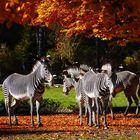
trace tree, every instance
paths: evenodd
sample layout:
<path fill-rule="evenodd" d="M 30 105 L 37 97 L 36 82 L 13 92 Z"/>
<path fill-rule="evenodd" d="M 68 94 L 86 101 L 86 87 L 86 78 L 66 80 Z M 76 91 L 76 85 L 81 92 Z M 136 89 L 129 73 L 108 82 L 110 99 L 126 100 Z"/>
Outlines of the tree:
<path fill-rule="evenodd" d="M 26 0 L 22 1 L 16 0 L 1 0 L 0 9 L 0 23 L 3 24 L 4 24 L 9 28 L 11 27 L 13 23 L 23 24 L 30 23 L 32 17 L 34 17 L 36 13 L 35 12 L 34 10 L 35 6 L 35 2 L 37 2 L 37 0 L 36 1 Z"/>
<path fill-rule="evenodd" d="M 44 26 L 52 28 L 54 24 L 58 24 L 62 26 L 61 32 L 65 32 L 66 34 L 70 36 L 74 34 L 79 34 L 83 33 L 88 36 L 93 36 L 98 37 L 104 39 L 108 39 L 117 38 L 119 43 L 122 45 L 129 41 L 133 41 L 140 42 L 140 29 L 139 25 L 140 21 L 140 1 L 138 0 L 99 0 L 31 0 L 20 1 L 18 0 L 2 0 L 0 7 L 0 23 L 5 23 L 9 28 L 13 22 L 21 24 L 26 24 Z"/>
<path fill-rule="evenodd" d="M 132 0 L 108 0 L 110 1 L 102 0 L 42 0 L 36 8 L 36 11 L 39 15 L 32 20 L 34 24 L 47 26 L 48 27 L 52 27 L 53 24 L 59 24 L 64 28 L 60 31 L 62 32 L 66 32 L 67 35 L 70 35 L 83 33 L 88 36 L 92 36 L 99 37 L 103 39 L 108 39 L 117 38 L 119 43 L 124 46 L 126 42 L 131 41 L 135 41 L 140 42 L 140 26 L 139 28 L 140 18 L 139 16 L 140 12 L 140 1 L 138 0 L 130 1 Z"/>

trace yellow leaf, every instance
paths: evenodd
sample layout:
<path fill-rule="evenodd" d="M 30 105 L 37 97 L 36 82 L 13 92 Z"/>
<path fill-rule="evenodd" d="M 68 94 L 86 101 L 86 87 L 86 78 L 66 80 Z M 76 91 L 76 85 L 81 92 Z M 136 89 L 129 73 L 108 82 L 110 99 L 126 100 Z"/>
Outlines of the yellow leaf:
<path fill-rule="evenodd" d="M 21 6 L 21 9 L 24 9 L 25 8 L 25 4 L 24 2 Z"/>
<path fill-rule="evenodd" d="M 29 16 L 27 14 L 23 14 L 23 19 L 27 18 Z"/>
<path fill-rule="evenodd" d="M 8 1 L 5 5 L 5 9 L 7 9 L 9 5 Z"/>
<path fill-rule="evenodd" d="M 94 28 L 96 29 L 93 29 L 94 34 L 95 33 L 98 32 L 98 29 Z"/>
<path fill-rule="evenodd" d="M 19 7 L 18 6 L 16 10 L 19 11 L 22 9 Z"/>

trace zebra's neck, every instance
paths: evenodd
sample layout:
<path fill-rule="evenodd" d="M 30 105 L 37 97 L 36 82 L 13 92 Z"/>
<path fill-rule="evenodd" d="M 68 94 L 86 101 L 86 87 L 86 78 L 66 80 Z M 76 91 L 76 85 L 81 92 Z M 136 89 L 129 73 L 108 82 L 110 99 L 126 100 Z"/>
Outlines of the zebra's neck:
<path fill-rule="evenodd" d="M 123 85 L 123 81 L 120 79 L 124 76 L 120 77 L 122 76 L 118 73 L 114 72 L 111 77 L 112 81 L 115 87 L 116 86 L 121 85 L 122 86 Z"/>
<path fill-rule="evenodd" d="M 83 92 L 83 88 L 82 81 L 80 78 L 78 82 L 76 82 L 75 87 L 76 93 L 76 97 L 77 99 L 81 98 Z"/>
<path fill-rule="evenodd" d="M 39 68 L 34 71 L 35 72 L 30 73 L 32 74 L 32 81 L 33 83 L 32 84 L 34 85 L 34 89 L 37 89 L 39 87 L 37 86 L 44 85 L 45 73 L 43 71 L 43 68 L 40 67 L 42 66 L 38 67 Z M 43 73 L 43 76 L 42 74 Z"/>

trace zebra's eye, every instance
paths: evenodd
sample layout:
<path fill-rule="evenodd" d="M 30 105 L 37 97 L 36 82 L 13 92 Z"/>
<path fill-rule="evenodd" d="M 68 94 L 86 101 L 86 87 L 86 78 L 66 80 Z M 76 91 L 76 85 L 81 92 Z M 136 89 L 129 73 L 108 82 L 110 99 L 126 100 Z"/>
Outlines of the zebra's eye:
<path fill-rule="evenodd" d="M 67 74 L 67 78 L 71 78 L 71 75 L 69 74 Z"/>

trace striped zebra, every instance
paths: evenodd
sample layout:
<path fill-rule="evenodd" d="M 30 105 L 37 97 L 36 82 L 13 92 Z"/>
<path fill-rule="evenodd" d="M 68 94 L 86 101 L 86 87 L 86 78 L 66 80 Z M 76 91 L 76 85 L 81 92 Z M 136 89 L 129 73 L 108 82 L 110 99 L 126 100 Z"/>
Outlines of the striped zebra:
<path fill-rule="evenodd" d="M 9 121 L 9 125 L 11 125 L 11 114 L 15 115 L 14 116 L 14 124 L 17 125 L 18 125 L 18 121 L 15 112 L 16 107 L 20 104 L 20 101 L 25 100 L 29 100 L 30 102 L 31 123 L 32 126 L 34 126 L 33 111 L 33 102 L 36 102 L 36 106 L 37 120 L 38 126 L 40 126 L 42 125 L 40 119 L 39 111 L 40 103 L 42 100 L 42 96 L 44 92 L 44 82 L 46 81 L 51 82 L 52 80 L 52 75 L 50 72 L 50 66 L 48 61 L 47 58 L 44 57 L 37 61 L 32 70 L 29 74 L 25 75 L 23 75 L 16 73 L 9 75 L 4 81 L 2 86 L 4 94 L 5 100 L 5 106 L 8 113 Z M 13 101 L 12 99 L 13 97 Z"/>
<path fill-rule="evenodd" d="M 128 113 L 129 108 L 130 108 L 132 103 L 132 99 L 133 99 L 136 105 L 136 114 L 138 114 L 139 110 L 139 102 L 138 98 L 136 94 L 137 88 L 138 86 L 138 94 L 140 98 L 140 80 L 139 76 L 132 72 L 128 71 L 122 71 L 118 72 L 112 71 L 112 67 L 110 63 L 106 63 L 108 64 L 104 64 L 101 69 L 103 72 L 108 73 L 112 81 L 114 86 L 114 90 L 113 94 L 114 98 L 118 92 L 124 91 L 126 97 L 128 102 L 128 106 L 127 106 L 125 111 L 124 114 L 125 115 L 129 114 Z"/>
<path fill-rule="evenodd" d="M 92 108 L 91 109 L 92 101 L 86 94 L 85 95 L 82 89 L 82 82 L 79 78 L 81 70 L 86 71 L 87 71 L 91 68 L 86 65 L 82 64 L 80 65 L 72 65 L 72 66 L 68 68 L 63 71 L 63 91 L 65 95 L 69 95 L 68 94 L 72 87 L 74 87 L 76 92 L 76 99 L 79 105 L 79 111 L 80 121 L 80 125 L 82 125 L 82 107 L 83 103 L 85 107 L 85 110 L 88 114 L 88 125 L 91 126 L 92 124 L 92 116 L 91 112 Z"/>
<path fill-rule="evenodd" d="M 98 129 L 100 125 L 99 116 L 99 110 L 101 107 L 101 111 L 103 112 L 104 123 L 103 121 L 104 129 L 107 129 L 106 114 L 106 110 L 109 104 L 112 97 L 113 88 L 113 84 L 109 78 L 109 76 L 107 74 L 103 73 L 96 73 L 92 70 L 90 70 L 83 75 L 82 80 L 83 86 L 83 90 L 86 95 L 92 99 L 92 102 L 95 108 L 94 109 L 93 119 L 94 117 L 96 121 L 96 126 Z M 96 118 L 96 114 L 97 112 L 97 116 Z"/>

